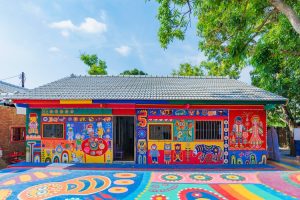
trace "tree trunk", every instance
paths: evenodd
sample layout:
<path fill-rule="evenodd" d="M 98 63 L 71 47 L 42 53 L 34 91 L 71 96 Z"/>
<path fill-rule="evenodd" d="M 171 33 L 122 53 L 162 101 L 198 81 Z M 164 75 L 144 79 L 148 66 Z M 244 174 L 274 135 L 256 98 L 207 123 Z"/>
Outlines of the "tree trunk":
<path fill-rule="evenodd" d="M 270 3 L 277 9 L 287 17 L 295 31 L 300 35 L 300 19 L 296 12 L 292 9 L 292 7 L 287 4 L 282 0 L 270 0 Z"/>
<path fill-rule="evenodd" d="M 294 128 L 296 124 L 295 120 L 291 113 L 289 109 L 286 105 L 283 105 L 282 107 L 284 114 L 285 112 L 286 117 L 286 121 L 288 125 L 287 130 L 289 138 L 290 154 L 291 156 L 295 156 L 296 155 L 296 151 L 294 143 L 294 136 L 293 131 L 294 133 Z"/>

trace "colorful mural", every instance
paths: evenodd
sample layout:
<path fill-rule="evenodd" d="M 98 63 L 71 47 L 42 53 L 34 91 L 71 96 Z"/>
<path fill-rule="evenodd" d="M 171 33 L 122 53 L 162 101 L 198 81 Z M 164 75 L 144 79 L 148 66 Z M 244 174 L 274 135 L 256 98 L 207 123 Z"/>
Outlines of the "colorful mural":
<path fill-rule="evenodd" d="M 267 160 L 267 151 L 231 151 L 229 152 L 230 164 L 266 164 Z"/>
<path fill-rule="evenodd" d="M 28 116 L 28 122 L 27 129 L 26 138 L 32 140 L 39 140 L 41 139 L 40 132 L 40 126 L 39 128 L 40 118 L 39 113 L 35 112 L 30 112 Z"/>
<path fill-rule="evenodd" d="M 40 141 L 31 140 L 27 142 L 26 160 L 31 162 L 36 161 L 56 163 L 62 162 L 65 163 L 112 163 L 112 135 L 113 137 L 112 128 L 112 117 L 108 116 L 51 116 L 41 115 L 41 127 L 45 123 L 49 124 L 62 123 L 64 124 L 65 130 L 64 138 L 44 138 Z M 60 110 L 60 111 L 65 113 L 67 111 Z"/>
<path fill-rule="evenodd" d="M 265 111 L 247 110 L 234 110 L 230 111 L 229 132 L 230 132 L 229 141 L 230 150 L 266 150 L 266 116 Z"/>
<path fill-rule="evenodd" d="M 192 120 L 175 120 L 174 123 L 174 133 L 173 140 L 181 142 L 182 141 L 186 142 L 190 142 L 194 140 L 194 121 Z"/>
<path fill-rule="evenodd" d="M 241 163 L 246 164 L 265 164 L 266 137 L 266 116 L 264 110 L 243 110 L 237 109 L 233 110 L 221 109 L 136 109 L 136 121 L 135 138 L 136 151 L 135 160 L 137 164 L 237 164 Z M 34 110 L 29 110 L 28 119 L 27 148 L 26 155 L 27 161 L 34 162 L 94 163 L 111 163 L 113 160 L 113 131 L 112 116 L 94 115 L 100 111 L 96 109 L 46 109 L 38 110 Z M 196 121 L 216 121 L 222 121 L 222 138 L 218 140 L 196 140 Z M 171 125 L 171 138 L 167 140 L 151 140 L 148 138 L 149 134 L 149 124 Z M 64 124 L 64 138 L 41 138 L 41 136 L 43 124 L 54 124 L 57 123 Z M 199 136 L 199 127 L 197 133 Z"/>
<path fill-rule="evenodd" d="M 143 118 L 139 112 L 140 116 L 137 119 L 141 121 L 140 125 L 153 124 L 172 124 L 173 129 L 172 132 L 172 139 L 167 141 L 159 140 L 148 140 L 148 150 L 147 163 L 150 164 L 219 164 L 228 163 L 228 110 L 221 109 L 219 110 L 204 110 L 200 109 L 196 110 L 188 109 L 189 110 L 181 109 L 149 109 L 147 112 L 147 118 Z M 224 140 L 214 141 L 195 141 L 195 121 L 194 117 L 198 117 L 197 120 L 204 120 L 208 115 L 211 120 L 219 120 L 223 121 L 224 136 Z M 148 130 L 146 126 L 144 126 L 143 131 L 144 135 L 149 135 Z M 139 125 L 137 129 L 140 129 Z"/>
<path fill-rule="evenodd" d="M 26 161 L 29 162 L 41 162 L 41 141 L 39 140 L 27 140 L 26 143 Z"/>
<path fill-rule="evenodd" d="M 136 163 L 141 164 L 146 164 L 147 162 L 147 147 L 148 149 L 147 140 L 147 121 L 148 111 L 146 110 L 136 110 L 137 119 L 136 130 L 137 146 L 136 151 Z"/>

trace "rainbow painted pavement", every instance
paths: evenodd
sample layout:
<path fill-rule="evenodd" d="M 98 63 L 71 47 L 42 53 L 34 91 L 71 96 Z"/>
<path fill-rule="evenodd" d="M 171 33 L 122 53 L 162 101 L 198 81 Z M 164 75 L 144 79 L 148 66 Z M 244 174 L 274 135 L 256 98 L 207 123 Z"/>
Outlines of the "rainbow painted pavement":
<path fill-rule="evenodd" d="M 203 171 L 186 172 L 166 171 L 156 171 L 97 170 L 86 170 L 82 169 L 78 170 L 70 169 L 68 164 L 62 164 L 43 167 L 28 168 L 16 167 L 8 168 L 0 171 L 0 200 L 5 199 L 22 199 L 26 200 L 35 199 L 60 199 L 77 200 L 81 199 L 85 200 L 92 199 L 137 199 L 162 200 L 167 199 L 171 200 L 176 199 L 232 199 L 245 200 L 268 199 L 274 200 L 281 199 L 300 199 L 300 171 L 223 171 L 219 172 Z"/>

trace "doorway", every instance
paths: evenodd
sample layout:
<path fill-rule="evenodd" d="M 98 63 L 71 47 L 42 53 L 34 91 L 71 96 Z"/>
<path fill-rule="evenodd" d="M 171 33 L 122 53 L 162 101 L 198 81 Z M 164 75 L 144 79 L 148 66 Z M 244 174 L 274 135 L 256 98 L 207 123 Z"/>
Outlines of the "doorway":
<path fill-rule="evenodd" d="M 114 148 L 114 161 L 134 161 L 134 117 L 132 116 L 117 116 L 115 117 L 114 118 L 114 136 L 113 140 Z"/>

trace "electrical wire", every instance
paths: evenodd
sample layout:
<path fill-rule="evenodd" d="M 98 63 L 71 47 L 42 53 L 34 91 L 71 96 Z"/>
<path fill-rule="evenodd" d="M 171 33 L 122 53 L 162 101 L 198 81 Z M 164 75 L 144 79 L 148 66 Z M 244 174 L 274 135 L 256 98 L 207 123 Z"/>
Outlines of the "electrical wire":
<path fill-rule="evenodd" d="M 19 77 L 21 75 L 19 74 L 11 77 L 9 77 L 5 78 L 0 80 L 0 81 L 7 80 L 12 78 Z"/>

